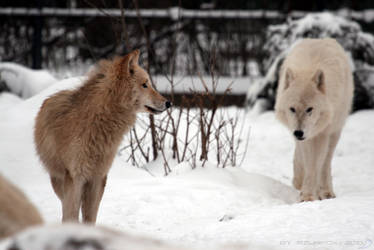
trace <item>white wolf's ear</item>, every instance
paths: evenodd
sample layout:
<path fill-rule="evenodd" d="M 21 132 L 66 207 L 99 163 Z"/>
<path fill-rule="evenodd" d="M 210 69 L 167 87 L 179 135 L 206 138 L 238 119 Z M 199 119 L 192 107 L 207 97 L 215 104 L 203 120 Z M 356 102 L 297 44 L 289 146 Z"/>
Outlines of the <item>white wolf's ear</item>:
<path fill-rule="evenodd" d="M 140 53 L 138 49 L 137 49 L 133 51 L 126 56 L 125 65 L 125 66 L 131 75 L 132 74 L 134 73 L 134 67 L 139 64 L 138 63 Z"/>
<path fill-rule="evenodd" d="M 285 74 L 285 83 L 284 90 L 286 90 L 289 86 L 292 80 L 293 81 L 294 79 L 294 75 L 291 69 L 289 68 L 287 68 Z"/>
<path fill-rule="evenodd" d="M 314 75 L 312 79 L 316 84 L 318 90 L 322 92 L 323 93 L 325 93 L 325 79 L 324 74 L 322 70 L 318 69 Z"/>

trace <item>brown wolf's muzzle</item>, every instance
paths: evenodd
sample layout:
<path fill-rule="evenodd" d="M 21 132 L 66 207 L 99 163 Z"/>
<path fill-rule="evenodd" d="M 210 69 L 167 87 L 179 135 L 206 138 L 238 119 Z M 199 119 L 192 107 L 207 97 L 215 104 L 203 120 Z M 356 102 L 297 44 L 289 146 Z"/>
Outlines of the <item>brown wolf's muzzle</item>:
<path fill-rule="evenodd" d="M 157 108 L 146 105 L 145 106 L 148 112 L 154 114 L 159 114 L 161 113 L 172 106 L 172 103 L 168 100 L 167 100 L 164 102 L 158 107 Z"/>

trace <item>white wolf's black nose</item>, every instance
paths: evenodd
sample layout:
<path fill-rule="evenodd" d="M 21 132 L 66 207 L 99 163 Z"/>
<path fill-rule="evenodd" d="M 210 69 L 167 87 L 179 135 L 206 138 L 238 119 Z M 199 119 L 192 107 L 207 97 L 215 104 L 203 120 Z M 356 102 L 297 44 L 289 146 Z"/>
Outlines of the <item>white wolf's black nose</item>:
<path fill-rule="evenodd" d="M 294 135 L 297 139 L 302 140 L 303 138 L 304 132 L 301 130 L 295 130 L 294 133 Z"/>
<path fill-rule="evenodd" d="M 170 101 L 166 101 L 165 103 L 165 107 L 168 108 L 169 108 L 173 105 L 172 104 Z"/>

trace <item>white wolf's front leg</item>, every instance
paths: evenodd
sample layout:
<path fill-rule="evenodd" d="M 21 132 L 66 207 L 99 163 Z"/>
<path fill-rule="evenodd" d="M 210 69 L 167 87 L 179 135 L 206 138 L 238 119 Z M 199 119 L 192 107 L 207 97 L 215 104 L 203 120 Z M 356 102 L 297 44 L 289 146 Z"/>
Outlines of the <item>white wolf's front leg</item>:
<path fill-rule="evenodd" d="M 324 164 L 327 152 L 329 139 L 327 135 L 322 134 L 314 138 L 304 142 L 299 143 L 301 147 L 302 153 L 303 158 L 305 163 L 303 184 L 301 189 L 300 198 L 301 201 L 312 201 L 320 199 L 319 195 L 320 179 L 321 174 L 320 174 Z"/>
<path fill-rule="evenodd" d="M 326 158 L 321 173 L 321 181 L 320 186 L 319 195 L 321 199 L 335 198 L 336 197 L 333 191 L 332 179 L 331 172 L 331 163 L 336 146 L 340 137 L 341 131 L 331 134 L 330 135 Z"/>
<path fill-rule="evenodd" d="M 294 160 L 293 162 L 294 166 L 294 170 L 293 185 L 296 189 L 301 190 L 303 182 L 304 176 L 304 162 L 302 156 L 301 147 L 298 142 L 296 145 L 294 155 Z"/>

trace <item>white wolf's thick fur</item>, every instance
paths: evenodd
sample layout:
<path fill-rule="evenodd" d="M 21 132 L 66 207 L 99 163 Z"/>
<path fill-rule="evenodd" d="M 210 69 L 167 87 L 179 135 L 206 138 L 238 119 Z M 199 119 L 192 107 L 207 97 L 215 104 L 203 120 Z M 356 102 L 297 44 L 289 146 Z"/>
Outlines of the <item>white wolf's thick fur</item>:
<path fill-rule="evenodd" d="M 334 39 L 306 39 L 299 42 L 291 51 L 286 58 L 281 68 L 275 108 L 277 117 L 296 137 L 296 147 L 294 157 L 294 176 L 293 183 L 295 187 L 301 191 L 300 195 L 301 201 L 308 201 L 335 197 L 332 186 L 331 163 L 334 151 L 346 119 L 350 111 L 353 97 L 353 79 L 349 61 L 342 47 Z"/>

